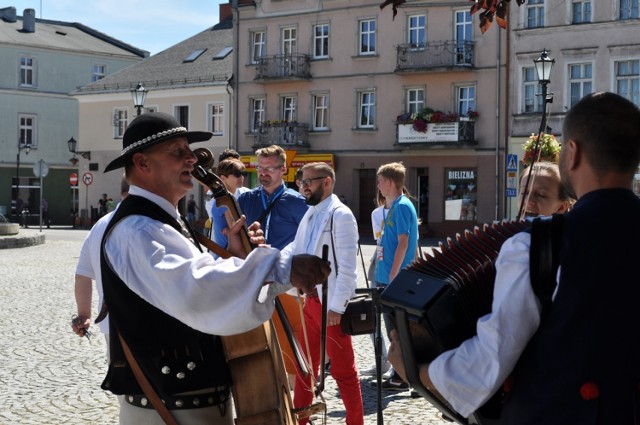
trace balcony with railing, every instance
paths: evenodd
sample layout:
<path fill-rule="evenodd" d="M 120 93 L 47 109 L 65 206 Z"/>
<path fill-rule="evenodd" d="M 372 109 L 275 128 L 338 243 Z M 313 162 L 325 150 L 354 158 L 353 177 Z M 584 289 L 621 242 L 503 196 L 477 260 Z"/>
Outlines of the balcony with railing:
<path fill-rule="evenodd" d="M 474 67 L 474 41 L 437 41 L 418 44 L 403 44 L 397 46 L 397 59 L 396 72 L 436 69 L 452 69 L 459 68 L 466 69 Z"/>
<path fill-rule="evenodd" d="M 310 68 L 310 56 L 305 54 L 277 54 L 277 55 L 261 57 L 258 62 L 255 80 L 266 81 L 271 80 L 294 79 L 311 79 Z"/>
<path fill-rule="evenodd" d="M 255 133 L 255 144 L 253 148 L 269 146 L 273 144 L 281 146 L 284 148 L 289 147 L 309 147 L 309 125 L 296 122 L 266 122 L 257 126 Z"/>

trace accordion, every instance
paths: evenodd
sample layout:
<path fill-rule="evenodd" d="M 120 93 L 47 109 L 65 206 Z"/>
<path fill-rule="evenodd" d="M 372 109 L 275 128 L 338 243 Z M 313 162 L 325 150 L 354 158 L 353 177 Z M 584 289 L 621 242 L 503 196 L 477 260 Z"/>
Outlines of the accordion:
<path fill-rule="evenodd" d="M 497 416 L 495 400 L 489 402 L 468 419 L 462 417 L 443 400 L 439 399 L 422 385 L 418 375 L 417 364 L 431 361 L 443 352 L 457 347 L 465 340 L 475 335 L 477 320 L 491 311 L 495 278 L 495 261 L 502 245 L 510 237 L 528 228 L 529 222 L 503 221 L 465 231 L 463 235 L 457 234 L 455 239 L 449 238 L 431 253 L 402 270 L 381 295 L 381 301 L 384 311 L 394 315 L 399 341 L 403 352 L 407 375 L 410 385 L 437 408 L 449 419 L 465 425 L 470 424 L 491 424 L 491 417 Z"/>

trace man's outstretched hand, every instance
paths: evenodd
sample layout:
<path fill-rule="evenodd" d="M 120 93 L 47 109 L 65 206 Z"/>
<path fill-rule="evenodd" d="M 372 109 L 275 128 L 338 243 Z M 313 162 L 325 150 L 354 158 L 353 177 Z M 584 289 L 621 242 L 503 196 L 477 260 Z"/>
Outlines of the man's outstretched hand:
<path fill-rule="evenodd" d="M 331 268 L 329 263 L 316 256 L 308 254 L 293 255 L 290 279 L 292 285 L 305 293 L 309 293 L 314 289 L 316 285 L 322 283 L 328 277 L 331 272 Z"/>

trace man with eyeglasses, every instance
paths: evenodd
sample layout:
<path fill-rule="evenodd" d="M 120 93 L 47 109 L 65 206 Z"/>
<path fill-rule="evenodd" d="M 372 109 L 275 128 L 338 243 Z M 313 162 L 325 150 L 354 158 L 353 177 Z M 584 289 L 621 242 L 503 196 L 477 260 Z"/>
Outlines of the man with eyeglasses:
<path fill-rule="evenodd" d="M 256 168 L 260 186 L 241 194 L 238 198 L 238 203 L 241 211 L 246 217 L 248 223 L 259 222 L 263 230 L 266 243 L 273 247 L 281 250 L 294 239 L 298 226 L 308 207 L 303 196 L 296 191 L 287 187 L 283 179 L 286 168 L 286 153 L 280 146 L 273 145 L 256 150 L 258 164 Z M 292 386 L 295 378 L 296 368 L 292 350 L 288 343 L 280 321 L 276 313 L 273 318 L 283 352 L 286 370 L 289 375 Z M 301 320 L 295 298 L 290 295 L 282 294 L 278 296 L 286 312 L 293 330 L 297 332 L 301 324 Z M 226 223 L 220 223 L 216 220 L 213 225 L 226 227 Z"/>

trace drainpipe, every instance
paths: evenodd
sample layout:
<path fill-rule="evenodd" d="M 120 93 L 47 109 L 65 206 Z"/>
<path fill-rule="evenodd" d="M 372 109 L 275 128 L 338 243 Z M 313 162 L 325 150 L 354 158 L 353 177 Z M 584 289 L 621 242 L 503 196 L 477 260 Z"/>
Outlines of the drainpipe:
<path fill-rule="evenodd" d="M 239 118 L 239 108 L 237 99 L 239 83 L 239 55 L 237 47 L 239 44 L 239 17 L 238 0 L 231 0 L 231 5 L 233 13 L 233 23 L 235 31 L 235 40 L 234 44 L 236 47 L 234 54 L 233 85 L 234 83 L 233 93 L 230 97 L 233 104 L 232 107 L 234 112 L 233 123 L 233 131 L 231 136 L 232 138 L 229 142 L 233 147 L 233 149 L 239 152 L 238 146 L 239 146 L 238 124 Z"/>
<path fill-rule="evenodd" d="M 500 143 L 500 128 L 501 84 L 500 57 L 501 59 L 501 37 L 500 30 L 498 27 L 497 35 L 496 80 L 496 128 L 495 151 L 495 215 L 494 220 L 499 220 L 500 200 L 500 155 L 499 151 Z"/>

